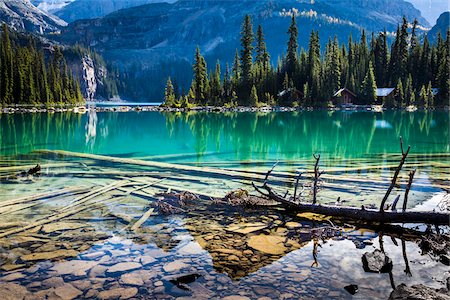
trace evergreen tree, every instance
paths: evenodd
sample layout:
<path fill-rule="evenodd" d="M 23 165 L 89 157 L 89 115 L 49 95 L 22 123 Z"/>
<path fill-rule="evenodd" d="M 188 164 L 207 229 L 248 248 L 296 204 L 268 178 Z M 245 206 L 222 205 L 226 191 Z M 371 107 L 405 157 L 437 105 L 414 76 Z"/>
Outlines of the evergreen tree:
<path fill-rule="evenodd" d="M 405 105 L 405 97 L 404 93 L 403 84 L 401 79 L 398 79 L 398 82 L 396 88 L 396 95 L 395 97 L 396 101 L 395 106 L 399 106 L 404 107 Z"/>
<path fill-rule="evenodd" d="M 419 97 L 418 106 L 422 108 L 428 108 L 428 95 L 426 87 L 423 85 L 420 90 L 419 95 Z"/>
<path fill-rule="evenodd" d="M 252 23 L 250 16 L 246 14 L 244 21 L 242 25 L 241 36 L 241 44 L 242 48 L 241 53 L 241 69 L 242 83 L 243 91 L 247 91 L 252 87 L 252 80 L 253 58 L 253 43 L 254 39 Z M 246 93 L 244 92 L 242 96 L 246 97 Z"/>
<path fill-rule="evenodd" d="M 256 105 L 257 107 L 259 102 L 258 97 L 257 90 L 255 86 L 256 85 L 253 85 L 251 90 L 250 97 L 250 106 L 256 107 Z"/>
<path fill-rule="evenodd" d="M 171 78 L 169 77 L 166 84 L 164 98 L 164 105 L 168 107 L 173 107 L 176 105 L 174 87 L 172 83 Z"/>
<path fill-rule="evenodd" d="M 0 88 L 1 94 L 1 100 L 2 104 L 9 104 L 13 102 L 13 84 L 14 80 L 13 75 L 14 70 L 13 67 L 13 55 L 10 38 L 9 37 L 9 30 L 6 24 L 2 24 L 2 32 L 1 55 L 0 59 L 1 63 L 1 84 Z"/>
<path fill-rule="evenodd" d="M 288 31 L 289 37 L 287 52 L 286 59 L 286 71 L 291 78 L 292 78 L 296 68 L 298 61 L 298 53 L 297 55 L 298 47 L 298 29 L 297 27 L 295 14 L 292 14 L 291 24 Z"/>
<path fill-rule="evenodd" d="M 258 26 L 257 34 L 256 55 L 256 63 L 260 65 L 262 69 L 264 75 L 263 78 L 265 76 L 269 68 L 270 64 L 270 56 L 267 50 L 267 47 L 265 42 L 263 30 L 261 25 Z"/>
<path fill-rule="evenodd" d="M 377 87 L 375 79 L 374 70 L 371 62 L 369 62 L 369 67 L 368 69 L 362 85 L 362 91 L 363 103 L 366 104 L 372 104 L 376 102 L 377 98 L 377 92 L 376 94 Z"/>
<path fill-rule="evenodd" d="M 199 47 L 196 48 L 195 61 L 193 67 L 194 72 L 193 89 L 195 97 L 195 100 L 204 105 L 206 104 L 206 98 L 205 100 L 206 95 L 207 83 L 207 69 L 206 62 L 203 56 L 201 55 Z"/>

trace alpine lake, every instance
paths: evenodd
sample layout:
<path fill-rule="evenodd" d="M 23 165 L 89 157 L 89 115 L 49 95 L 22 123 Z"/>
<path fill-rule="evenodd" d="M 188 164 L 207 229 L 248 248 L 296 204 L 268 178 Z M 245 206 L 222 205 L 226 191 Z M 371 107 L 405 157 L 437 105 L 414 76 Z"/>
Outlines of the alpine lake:
<path fill-rule="evenodd" d="M 401 205 L 410 170 L 417 169 L 409 196 L 408 210 L 439 211 L 447 209 L 450 183 L 450 115 L 444 111 L 388 111 L 382 112 L 315 111 L 254 113 L 97 112 L 90 109 L 86 114 L 66 113 L 0 114 L 0 293 L 2 299 L 266 299 L 387 299 L 395 286 L 421 284 L 433 288 L 445 288 L 450 268 L 440 257 L 424 251 L 413 231 L 425 231 L 427 226 L 416 224 L 402 225 L 408 231 L 401 235 L 397 231 L 306 213 L 293 213 L 269 202 L 262 206 L 243 206 L 223 199 L 227 193 L 241 189 L 258 196 L 251 183 L 262 184 L 267 171 L 279 162 L 267 182 L 280 194 L 293 193 L 296 173 L 300 173 L 301 201 L 311 202 L 311 184 L 315 161 L 313 154 L 321 154 L 319 166 L 323 172 L 317 197 L 319 203 L 378 208 L 401 158 L 399 136 L 411 150 L 388 202 L 399 196 Z M 363 268 L 362 256 L 377 249 L 386 254 L 392 262 L 392 268 L 385 272 L 368 272 Z M 181 205 L 169 214 L 158 204 L 161 200 Z M 39 163 L 41 171 L 34 175 L 28 172 Z M 438 229 L 448 232 L 445 226 Z"/>

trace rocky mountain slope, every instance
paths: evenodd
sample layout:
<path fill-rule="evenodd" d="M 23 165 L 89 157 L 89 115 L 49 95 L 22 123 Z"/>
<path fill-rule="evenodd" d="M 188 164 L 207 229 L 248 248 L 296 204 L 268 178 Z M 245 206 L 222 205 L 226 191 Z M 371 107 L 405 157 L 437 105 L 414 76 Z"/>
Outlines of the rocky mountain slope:
<path fill-rule="evenodd" d="M 20 31 L 32 32 L 41 34 L 46 33 L 58 32 L 62 27 L 67 25 L 66 22 L 48 13 L 42 11 L 37 8 L 28 0 L 0 0 L 0 20 L 7 23 L 10 27 Z"/>
<path fill-rule="evenodd" d="M 252 0 L 181 0 L 174 3 L 155 3 L 121 10 L 97 19 L 75 21 L 63 30 L 60 40 L 66 43 L 79 43 L 97 50 L 110 62 L 121 68 L 133 68 L 133 75 L 144 71 L 148 81 L 156 86 L 150 94 L 155 93 L 160 96 L 165 79 L 175 74 L 185 88 L 191 81 L 191 63 L 195 48 L 199 45 L 210 66 L 218 59 L 222 61 L 230 61 L 239 45 L 239 34 L 243 17 L 247 14 L 252 16 L 255 27 L 259 24 L 263 25 L 268 48 L 274 61 L 286 51 L 287 31 L 292 14 L 296 14 L 299 27 L 299 45 L 306 48 L 311 30 L 319 30 L 322 45 L 335 35 L 342 41 L 346 42 L 350 34 L 357 40 L 363 28 L 369 31 L 379 31 L 385 29 L 394 33 L 404 14 L 410 20 L 417 18 L 423 27 L 429 27 L 428 23 L 411 3 L 401 0 L 285 0 L 281 1 L 269 0 L 256 1 Z"/>
<path fill-rule="evenodd" d="M 428 37 L 431 42 L 433 42 L 437 41 L 439 31 L 444 39 L 445 38 L 447 31 L 450 27 L 450 12 L 445 12 L 440 15 L 440 16 L 437 21 L 436 25 L 432 27 L 432 28 L 428 33 Z"/>
<path fill-rule="evenodd" d="M 157 2 L 175 2 L 175 0 L 33 0 L 35 4 L 37 4 L 39 8 L 49 11 L 62 19 L 70 23 L 71 22 L 82 19 L 91 19 L 101 17 L 121 9 Z"/>
<path fill-rule="evenodd" d="M 44 11 L 51 13 L 54 13 L 60 10 L 75 0 L 32 0 L 31 3 L 41 10 Z"/>
<path fill-rule="evenodd" d="M 323 44 L 331 36 L 337 35 L 340 41 L 346 41 L 350 34 L 357 38 L 363 28 L 370 31 L 379 31 L 385 28 L 389 31 L 394 31 L 404 14 L 411 20 L 416 18 L 425 26 L 430 25 L 421 17 L 420 12 L 409 3 L 402 0 L 395 1 L 383 0 L 326 0 L 308 1 L 288 0 L 280 1 L 268 0 L 254 1 L 250 0 L 238 1 L 202 1 L 182 0 L 172 4 L 164 3 L 150 4 L 121 10 L 98 19 L 76 21 L 63 30 L 62 40 L 69 43 L 80 43 L 102 51 L 107 58 L 119 61 L 131 61 L 125 58 L 135 57 L 137 61 L 144 59 L 148 63 L 170 58 L 191 59 L 195 47 L 199 45 L 204 53 L 216 59 L 230 59 L 239 43 L 238 37 L 242 20 L 245 14 L 251 14 L 255 24 L 262 24 L 265 30 L 268 46 L 275 59 L 286 49 L 286 37 L 285 32 L 289 26 L 290 16 L 295 13 L 298 17 L 300 45 L 306 47 L 311 29 L 319 30 Z"/>

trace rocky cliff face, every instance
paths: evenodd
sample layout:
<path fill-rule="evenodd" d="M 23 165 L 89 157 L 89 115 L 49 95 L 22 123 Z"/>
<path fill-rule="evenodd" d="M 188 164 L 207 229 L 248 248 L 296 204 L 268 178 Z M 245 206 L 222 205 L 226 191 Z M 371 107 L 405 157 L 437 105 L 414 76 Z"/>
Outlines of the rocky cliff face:
<path fill-rule="evenodd" d="M 440 15 L 440 16 L 437 21 L 436 25 L 432 27 L 432 29 L 428 32 L 428 36 L 429 40 L 433 43 L 437 41 L 438 35 L 440 33 L 444 39 L 445 37 L 447 32 L 450 28 L 450 12 L 445 12 Z"/>
<path fill-rule="evenodd" d="M 82 19 L 89 19 L 101 17 L 118 10 L 131 7 L 158 2 L 175 2 L 175 0 L 33 0 L 39 5 L 38 8 L 47 9 L 62 19 L 70 23 L 71 22 Z"/>
<path fill-rule="evenodd" d="M 67 25 L 67 23 L 52 15 L 42 11 L 37 8 L 28 0 L 0 0 L 0 21 L 7 23 L 12 28 L 19 31 L 23 31 L 37 33 L 41 34 L 46 33 L 58 32 L 62 27 Z"/>
<path fill-rule="evenodd" d="M 106 99 L 108 95 L 103 95 L 99 92 L 105 90 L 104 82 L 108 75 L 106 67 L 99 62 L 94 59 L 89 53 L 85 53 L 80 56 L 73 56 L 67 59 L 69 66 L 73 73 L 75 77 L 80 79 L 80 88 L 82 92 L 84 97 L 88 100 L 101 99 Z"/>

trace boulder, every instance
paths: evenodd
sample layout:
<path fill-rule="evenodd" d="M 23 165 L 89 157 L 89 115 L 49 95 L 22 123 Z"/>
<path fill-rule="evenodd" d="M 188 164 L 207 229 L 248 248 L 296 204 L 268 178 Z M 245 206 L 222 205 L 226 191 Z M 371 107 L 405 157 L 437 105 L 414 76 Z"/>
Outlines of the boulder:
<path fill-rule="evenodd" d="M 450 295 L 448 289 L 434 289 L 421 284 L 415 285 L 409 287 L 404 284 L 400 284 L 390 295 L 389 300 L 412 300 L 416 299 L 427 300 L 450 300 Z"/>
<path fill-rule="evenodd" d="M 387 273 L 391 271 L 393 266 L 392 261 L 392 260 L 381 251 L 377 249 L 375 251 L 371 253 L 367 252 L 362 256 L 362 259 L 363 267 L 366 272 L 383 273 Z"/>

